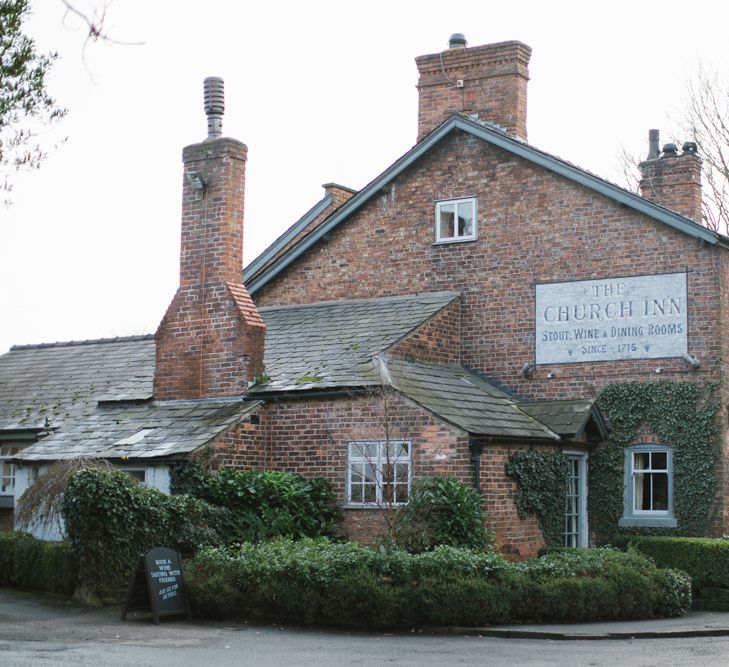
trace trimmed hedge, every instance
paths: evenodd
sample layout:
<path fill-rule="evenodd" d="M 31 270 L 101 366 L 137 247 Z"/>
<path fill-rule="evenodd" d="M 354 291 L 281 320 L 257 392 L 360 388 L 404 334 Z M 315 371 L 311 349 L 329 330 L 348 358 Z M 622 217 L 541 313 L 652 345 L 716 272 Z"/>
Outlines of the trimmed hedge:
<path fill-rule="evenodd" d="M 679 569 L 689 574 L 695 592 L 705 587 L 712 587 L 729 589 L 729 540 L 722 539 L 671 537 L 635 537 L 630 539 L 629 546 L 643 554 L 651 557 L 659 567 Z"/>
<path fill-rule="evenodd" d="M 186 567 L 185 576 L 192 606 L 202 616 L 271 617 L 295 622 L 358 628 L 406 628 L 415 626 L 472 625 L 521 621 L 582 621 L 679 615 L 691 606 L 690 579 L 681 572 L 658 569 L 650 560 L 636 553 L 628 554 L 606 549 L 580 550 L 553 554 L 515 565 L 495 554 L 442 546 L 421 554 L 409 554 L 400 550 L 372 550 L 350 543 L 334 544 L 324 540 L 278 540 L 270 543 L 241 545 L 234 549 L 202 549 Z"/>
<path fill-rule="evenodd" d="M 0 532 L 0 585 L 27 588 L 66 595 L 72 594 L 78 582 L 77 570 L 70 545 L 65 542 L 47 542 L 35 539 L 30 534 L 19 532 Z"/>

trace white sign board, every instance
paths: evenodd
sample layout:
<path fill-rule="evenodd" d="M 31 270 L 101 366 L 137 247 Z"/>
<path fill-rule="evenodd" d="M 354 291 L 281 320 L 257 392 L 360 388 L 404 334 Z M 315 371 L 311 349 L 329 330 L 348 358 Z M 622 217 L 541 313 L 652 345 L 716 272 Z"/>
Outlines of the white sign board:
<path fill-rule="evenodd" d="M 542 284 L 535 285 L 535 352 L 536 364 L 546 364 L 677 357 L 687 354 L 687 273 L 677 273 Z"/>

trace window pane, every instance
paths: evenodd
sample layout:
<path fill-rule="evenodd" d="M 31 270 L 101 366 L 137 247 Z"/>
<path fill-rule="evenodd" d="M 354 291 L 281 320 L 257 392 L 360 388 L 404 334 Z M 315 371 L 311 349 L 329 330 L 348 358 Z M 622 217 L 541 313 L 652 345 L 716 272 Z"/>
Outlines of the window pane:
<path fill-rule="evenodd" d="M 355 463 L 351 465 L 351 484 L 361 484 L 364 478 L 363 467 L 364 464 Z"/>
<path fill-rule="evenodd" d="M 652 476 L 653 480 L 652 489 L 653 496 L 651 509 L 659 511 L 668 511 L 668 475 L 665 473 L 654 473 Z"/>
<path fill-rule="evenodd" d="M 645 470 L 649 468 L 650 457 L 650 453 L 646 452 L 634 453 L 634 470 Z"/>
<path fill-rule="evenodd" d="M 451 238 L 455 237 L 455 208 L 453 204 L 445 204 L 440 206 L 440 227 L 439 234 L 441 238 Z"/>
<path fill-rule="evenodd" d="M 350 445 L 350 457 L 355 458 L 362 458 L 368 460 L 376 460 L 378 453 L 378 442 L 352 442 Z"/>
<path fill-rule="evenodd" d="M 395 502 L 402 503 L 407 501 L 408 497 L 408 487 L 406 483 L 401 484 L 395 484 Z"/>
<path fill-rule="evenodd" d="M 399 463 L 395 467 L 395 481 L 399 483 L 407 482 L 408 478 L 408 471 L 409 467 L 407 463 L 403 464 Z"/>
<path fill-rule="evenodd" d="M 473 235 L 473 206 L 471 202 L 463 202 L 458 204 L 458 236 L 469 236 Z"/>
<path fill-rule="evenodd" d="M 387 457 L 389 462 L 395 462 L 399 460 L 407 459 L 407 447 L 406 443 L 394 442 L 390 442 L 387 447 Z"/>
<path fill-rule="evenodd" d="M 635 501 L 634 506 L 634 510 L 650 510 L 650 494 L 650 475 L 642 473 L 637 473 L 635 476 L 634 497 Z"/>
<path fill-rule="evenodd" d="M 667 452 L 653 452 L 651 458 L 651 468 L 654 470 L 667 470 Z"/>
<path fill-rule="evenodd" d="M 363 488 L 363 502 L 376 502 L 376 486 L 373 484 L 366 484 Z"/>

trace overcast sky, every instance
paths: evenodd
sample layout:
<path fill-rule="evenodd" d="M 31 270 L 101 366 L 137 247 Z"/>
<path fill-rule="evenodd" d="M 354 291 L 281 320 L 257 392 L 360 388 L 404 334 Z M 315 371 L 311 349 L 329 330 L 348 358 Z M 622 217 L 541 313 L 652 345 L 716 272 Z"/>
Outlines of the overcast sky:
<path fill-rule="evenodd" d="M 38 171 L 14 176 L 13 206 L 0 209 L 0 354 L 12 345 L 154 332 L 177 286 L 182 147 L 206 138 L 201 86 L 205 75 L 223 76 L 226 89 L 225 134 L 248 144 L 244 250 L 247 263 L 324 195 L 320 184 L 334 181 L 359 190 L 414 144 L 417 129 L 416 56 L 445 50 L 450 33 L 464 32 L 471 46 L 516 38 L 532 47 L 528 101 L 528 141 L 611 180 L 618 180 L 617 154 L 621 147 L 645 156 L 648 128 L 661 128 L 663 141 L 682 106 L 686 82 L 701 62 L 728 74 L 726 39 L 729 4 L 715 1 L 524 1 L 509 4 L 480 1 L 250 2 L 223 0 L 116 0 L 107 11 L 106 28 L 118 41 L 145 42 L 137 47 L 84 42 L 83 24 L 65 14 L 60 0 L 35 0 L 30 30 L 43 50 L 57 50 L 60 56 L 50 80 L 52 91 L 69 112 L 58 128 L 42 136 L 48 146 L 67 136 Z M 91 10 L 102 1 L 76 0 L 77 7 Z"/>

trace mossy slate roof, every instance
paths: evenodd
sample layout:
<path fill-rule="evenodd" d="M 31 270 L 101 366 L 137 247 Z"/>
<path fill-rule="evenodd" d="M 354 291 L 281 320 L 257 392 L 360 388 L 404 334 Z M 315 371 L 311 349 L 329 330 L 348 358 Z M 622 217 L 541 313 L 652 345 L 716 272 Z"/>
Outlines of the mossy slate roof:
<path fill-rule="evenodd" d="M 558 441 L 560 436 L 522 410 L 511 396 L 459 366 L 446 366 L 393 359 L 388 359 L 386 365 L 392 385 L 406 396 L 442 419 L 471 434 L 507 438 L 533 438 Z"/>

